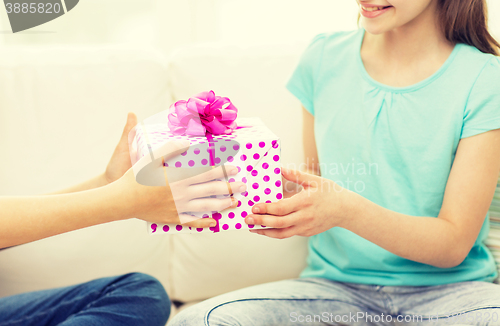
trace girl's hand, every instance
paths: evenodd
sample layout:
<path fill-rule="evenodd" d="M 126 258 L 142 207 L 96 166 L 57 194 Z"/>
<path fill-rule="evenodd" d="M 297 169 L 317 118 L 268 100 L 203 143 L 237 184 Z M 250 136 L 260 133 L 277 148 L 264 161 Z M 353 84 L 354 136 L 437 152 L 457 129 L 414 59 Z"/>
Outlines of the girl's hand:
<path fill-rule="evenodd" d="M 230 207 L 236 207 L 237 201 L 229 195 L 228 183 L 216 179 L 224 179 L 224 172 L 220 166 L 202 174 L 190 178 L 167 184 L 166 186 L 145 186 L 138 183 L 132 169 L 128 170 L 123 177 L 113 184 L 118 191 L 122 193 L 125 205 L 130 205 L 131 216 L 150 222 L 164 224 L 185 224 L 192 227 L 208 227 L 215 226 L 216 221 L 210 218 L 197 218 L 187 214 L 187 212 L 221 211 Z M 165 157 L 166 160 L 187 150 L 184 142 L 170 142 L 169 155 Z M 242 182 L 229 183 L 232 193 L 244 192 L 247 186 Z M 225 166 L 228 175 L 232 176 L 238 174 L 238 169 L 233 166 Z M 222 198 L 209 198 L 215 195 L 227 195 Z"/>
<path fill-rule="evenodd" d="M 342 226 L 344 222 L 344 217 L 347 216 L 346 211 L 349 202 L 354 194 L 350 191 L 337 185 L 335 182 L 313 175 L 283 168 L 282 173 L 283 177 L 287 180 L 302 186 L 303 190 L 290 198 L 274 203 L 255 205 L 252 210 L 253 214 L 246 217 L 245 221 L 247 224 L 264 225 L 273 229 L 251 230 L 251 232 L 256 233 L 274 238 L 283 239 L 296 235 L 305 236 L 310 236 L 318 234 L 336 226 Z"/>
<path fill-rule="evenodd" d="M 132 166 L 131 161 L 131 157 L 129 152 L 129 148 L 128 139 L 130 131 L 137 125 L 137 116 L 133 113 L 128 113 L 126 125 L 125 126 L 120 140 L 107 166 L 104 176 L 106 182 L 111 183 L 117 180 L 123 176 Z"/>
<path fill-rule="evenodd" d="M 286 199 L 290 198 L 294 196 L 303 190 L 303 188 L 301 185 L 291 181 L 287 180 L 282 173 L 282 184 L 283 198 Z"/>

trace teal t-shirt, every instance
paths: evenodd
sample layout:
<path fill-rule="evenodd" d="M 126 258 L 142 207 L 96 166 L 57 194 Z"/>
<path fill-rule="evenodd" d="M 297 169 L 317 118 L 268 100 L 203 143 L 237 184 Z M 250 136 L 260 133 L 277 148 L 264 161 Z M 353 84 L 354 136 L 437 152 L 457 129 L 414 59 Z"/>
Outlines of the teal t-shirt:
<path fill-rule="evenodd" d="M 408 215 L 437 217 L 441 208 L 446 184 L 460 139 L 500 128 L 500 62 L 498 57 L 480 52 L 474 47 L 463 44 L 457 44 L 448 59 L 439 70 L 427 79 L 408 87 L 391 87 L 373 80 L 365 70 L 360 55 L 360 49 L 364 34 L 362 30 L 351 32 L 342 32 L 318 35 L 305 51 L 287 86 L 309 112 L 314 115 L 315 135 L 322 177 L 330 179 L 385 208 Z M 492 281 L 497 275 L 493 257 L 483 243 L 489 232 L 489 221 L 487 217 L 476 242 L 466 259 L 459 266 L 443 269 L 402 258 L 343 228 L 336 227 L 309 238 L 308 265 L 300 277 L 320 277 L 337 281 L 391 286 L 406 285 L 416 286 L 445 284 L 471 280 Z"/>

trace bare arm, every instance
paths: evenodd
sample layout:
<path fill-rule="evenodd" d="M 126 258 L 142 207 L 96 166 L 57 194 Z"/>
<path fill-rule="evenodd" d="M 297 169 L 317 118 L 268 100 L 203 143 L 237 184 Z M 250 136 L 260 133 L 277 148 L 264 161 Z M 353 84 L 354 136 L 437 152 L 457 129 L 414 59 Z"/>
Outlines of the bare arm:
<path fill-rule="evenodd" d="M 197 176 L 171 183 L 161 187 L 144 186 L 137 183 L 132 169 L 128 146 L 128 134 L 137 122 L 134 114 L 129 114 L 121 139 L 104 173 L 97 177 L 78 185 L 56 193 L 43 196 L 19 197 L 0 197 L 0 249 L 26 243 L 70 231 L 104 223 L 132 218 L 163 224 L 181 224 L 179 216 L 187 212 L 208 211 L 220 211 L 236 204 L 230 197 L 218 199 L 208 197 L 212 195 L 228 194 L 227 183 L 212 181 L 225 177 L 222 168 L 213 169 Z M 177 142 L 172 142 L 165 145 L 168 152 L 165 158 L 174 157 L 185 151 L 187 146 Z M 202 218 L 185 224 L 189 226 L 205 228 L 216 224 L 212 218 Z M 233 193 L 244 191 L 239 188 L 246 185 L 241 182 L 231 182 L 230 186 Z M 234 167 L 226 166 L 230 175 L 235 175 L 238 170 Z"/>
<path fill-rule="evenodd" d="M 124 175 L 131 167 L 128 149 L 127 135 L 138 122 L 135 114 L 129 113 L 121 138 L 104 173 L 82 183 L 44 196 L 16 197 L 0 197 L 0 248 L 5 248 L 33 241 L 78 229 L 121 219 L 129 219 L 133 208 L 138 204 L 135 198 L 126 199 L 120 196 L 125 193 L 117 189 L 117 185 L 109 185 Z"/>
<path fill-rule="evenodd" d="M 136 205 L 130 201 L 136 199 L 128 197 L 115 185 L 109 185 L 99 188 L 75 193 L 45 196 L 21 197 L 0 197 L 0 249 L 29 242 L 78 229 L 121 219 L 131 218 L 132 208 Z"/>
<path fill-rule="evenodd" d="M 465 258 L 471 249 L 479 233 L 494 194 L 500 169 L 500 130 L 494 130 L 475 136 L 463 139 L 459 143 L 455 159 L 447 184 L 442 207 L 437 218 L 408 216 L 388 210 L 367 200 L 360 196 L 352 197 L 350 212 L 348 218 L 344 219 L 345 227 L 372 242 L 400 256 L 416 261 L 442 267 L 451 267 L 460 264 Z"/>
<path fill-rule="evenodd" d="M 48 194 L 46 195 L 51 195 L 66 194 L 78 192 L 97 188 L 102 187 L 109 184 L 104 175 L 105 174 L 100 174 L 100 175 L 76 185 L 67 188 L 54 192 Z"/>

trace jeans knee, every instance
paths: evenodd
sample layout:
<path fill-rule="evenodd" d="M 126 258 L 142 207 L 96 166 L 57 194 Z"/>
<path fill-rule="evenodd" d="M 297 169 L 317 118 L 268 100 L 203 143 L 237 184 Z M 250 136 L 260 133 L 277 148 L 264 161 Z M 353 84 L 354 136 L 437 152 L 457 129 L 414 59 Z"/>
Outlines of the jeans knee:
<path fill-rule="evenodd" d="M 244 313 L 234 309 L 231 304 L 215 304 L 209 300 L 206 301 L 183 310 L 178 314 L 169 322 L 169 326 L 227 326 L 251 324 L 243 322 L 239 319 L 240 315 L 244 315 Z"/>
<path fill-rule="evenodd" d="M 168 319 L 170 314 L 171 302 L 163 286 L 155 277 L 141 273 L 131 273 L 123 276 L 122 281 L 123 282 L 131 285 L 132 295 L 142 298 L 143 299 L 137 301 L 143 306 L 141 310 L 146 314 L 154 315 L 163 322 L 163 326 Z"/>

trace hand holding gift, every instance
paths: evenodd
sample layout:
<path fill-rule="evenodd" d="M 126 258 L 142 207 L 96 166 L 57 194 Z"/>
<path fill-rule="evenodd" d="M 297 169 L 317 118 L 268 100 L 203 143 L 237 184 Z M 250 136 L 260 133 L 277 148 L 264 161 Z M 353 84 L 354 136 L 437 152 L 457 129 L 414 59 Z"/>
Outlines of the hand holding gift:
<path fill-rule="evenodd" d="M 214 227 L 217 223 L 213 218 L 201 219 L 191 216 L 186 212 L 198 212 L 222 210 L 228 207 L 236 207 L 237 203 L 232 197 L 226 196 L 219 198 L 210 198 L 211 195 L 224 195 L 228 193 L 227 183 L 215 180 L 225 177 L 223 171 L 220 167 L 190 178 L 171 183 L 167 183 L 166 186 L 145 186 L 137 182 L 132 169 L 125 173 L 123 177 L 117 181 L 118 185 L 127 191 L 126 199 L 137 209 L 131 212 L 137 218 L 156 224 L 184 224 L 189 227 L 202 228 Z M 177 155 L 186 149 L 184 142 L 169 142 L 171 153 L 166 158 Z M 233 192 L 246 190 L 246 185 L 241 182 L 234 182 L 229 184 Z M 227 174 L 231 176 L 235 175 L 239 172 L 236 167 L 226 167 Z"/>
<path fill-rule="evenodd" d="M 291 197 L 277 203 L 258 204 L 253 207 L 252 214 L 247 217 L 245 222 L 249 224 L 264 224 L 270 228 L 266 230 L 256 230 L 252 232 L 274 238 L 282 239 L 291 237 L 295 235 L 309 237 L 338 226 L 344 227 L 346 222 L 345 213 L 353 196 L 360 196 L 342 187 L 330 180 L 311 174 L 305 173 L 295 170 L 283 169 L 282 174 L 285 179 L 302 187 L 301 191 Z"/>

